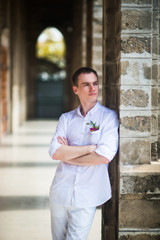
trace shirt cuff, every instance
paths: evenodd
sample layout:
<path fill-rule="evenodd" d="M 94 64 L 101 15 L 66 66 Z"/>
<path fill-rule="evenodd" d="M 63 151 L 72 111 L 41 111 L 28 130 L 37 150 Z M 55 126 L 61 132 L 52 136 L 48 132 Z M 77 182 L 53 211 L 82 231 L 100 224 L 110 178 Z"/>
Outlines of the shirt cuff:
<path fill-rule="evenodd" d="M 109 162 L 114 158 L 115 154 L 111 153 L 113 152 L 107 151 L 107 153 L 105 152 L 101 149 L 97 148 L 95 151 L 96 153 L 108 159 L 109 161 Z"/>
<path fill-rule="evenodd" d="M 52 159 L 53 155 L 56 151 L 56 150 L 62 145 L 57 142 L 56 145 L 55 143 L 53 147 L 52 143 L 49 148 L 49 154 Z"/>

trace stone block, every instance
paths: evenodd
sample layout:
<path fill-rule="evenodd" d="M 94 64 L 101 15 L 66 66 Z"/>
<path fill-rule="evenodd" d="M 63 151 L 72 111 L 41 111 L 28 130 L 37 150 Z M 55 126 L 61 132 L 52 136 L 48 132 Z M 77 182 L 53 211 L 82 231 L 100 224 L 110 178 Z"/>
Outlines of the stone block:
<path fill-rule="evenodd" d="M 158 111 L 152 111 L 151 120 L 151 135 L 153 136 L 157 136 L 158 134 Z"/>
<path fill-rule="evenodd" d="M 133 55 L 133 52 L 135 57 L 136 53 L 138 58 L 138 54 L 139 54 L 144 57 L 150 57 L 151 55 L 151 37 L 139 37 L 129 36 L 127 37 L 122 35 L 121 46 L 121 50 L 122 54 L 128 54 Z M 123 58 L 123 55 L 122 56 Z"/>
<path fill-rule="evenodd" d="M 158 154 L 157 149 L 158 151 L 157 146 L 157 136 L 156 139 L 152 139 L 151 146 L 151 161 L 154 162 L 158 161 Z"/>
<path fill-rule="evenodd" d="M 159 68 L 158 63 L 159 65 L 158 61 L 154 61 L 153 59 L 152 70 L 152 84 L 156 84 L 157 86 L 159 75 L 159 71 L 158 66 Z"/>
<path fill-rule="evenodd" d="M 158 107 L 158 99 L 159 95 L 158 97 L 158 91 L 157 87 L 152 87 L 151 92 L 151 99 L 152 107 Z"/>
<path fill-rule="evenodd" d="M 134 117 L 125 117 L 121 118 L 121 125 L 127 129 L 130 130 L 134 131 L 147 132 L 145 131 L 149 132 L 150 130 L 150 117 L 146 116 L 136 116 Z"/>
<path fill-rule="evenodd" d="M 158 8 L 160 8 L 160 4 L 159 0 L 153 0 L 153 8 L 154 10 Z"/>
<path fill-rule="evenodd" d="M 132 0 L 132 6 L 136 5 L 134 6 L 139 5 L 140 6 L 145 5 L 143 6 L 148 5 L 150 5 L 148 6 L 152 5 L 152 0 Z M 131 1 L 129 0 L 122 0 L 122 6 L 125 4 L 129 4 L 127 5 L 131 6 Z"/>
<path fill-rule="evenodd" d="M 153 59 L 157 59 L 158 61 L 159 57 L 159 35 L 155 36 L 153 36 L 152 39 L 152 57 Z"/>
<path fill-rule="evenodd" d="M 159 32 L 159 12 L 157 11 L 153 11 L 152 18 L 153 16 L 152 25 L 152 33 L 154 34 L 158 34 Z"/>
<path fill-rule="evenodd" d="M 150 87 L 151 81 L 152 64 L 152 60 L 150 59 L 130 59 L 124 60 L 126 59 L 121 59 L 121 84 L 124 85 L 138 85 L 142 86 L 145 85 L 149 85 Z"/>
<path fill-rule="evenodd" d="M 135 229 L 131 230 L 133 229 L 128 229 L 128 233 L 127 230 L 123 232 L 123 229 L 119 234 L 119 238 L 117 239 L 122 240 L 159 240 L 160 238 L 160 232 L 157 228 L 157 232 L 155 231 L 148 231 L 147 233 L 147 230 L 141 231 L 137 231 L 137 233 Z"/>
<path fill-rule="evenodd" d="M 160 135 L 158 138 L 157 147 L 158 159 L 160 159 Z"/>
<path fill-rule="evenodd" d="M 132 89 L 128 87 L 124 86 L 121 87 L 120 96 L 120 109 L 126 110 L 133 109 L 131 110 L 139 109 L 143 110 L 148 109 L 151 107 L 151 100 L 150 91 L 150 87 L 141 86 L 143 87 L 132 86 Z"/>
<path fill-rule="evenodd" d="M 142 173 L 132 173 L 132 176 L 131 174 L 123 173 L 120 174 L 120 190 L 121 198 L 129 198 L 128 196 L 128 195 L 132 195 L 130 198 L 136 198 L 136 197 L 134 194 L 160 194 L 160 173 L 146 173 L 140 172 Z M 144 196 L 140 195 L 143 197 L 141 198 L 150 197 L 147 195 L 148 196 Z M 159 199 L 160 201 L 160 197 L 159 195 Z M 153 199 L 155 197 L 154 195 Z M 147 199 L 150 200 L 150 199 L 151 198 Z M 136 196 L 139 197 L 141 196 Z"/>
<path fill-rule="evenodd" d="M 151 115 L 150 111 L 131 111 L 127 110 L 127 111 L 122 110 L 120 113 L 120 133 L 121 137 L 145 137 L 150 136 L 151 126 Z"/>
<path fill-rule="evenodd" d="M 151 33 L 151 9 L 142 9 L 144 8 L 136 9 L 128 9 L 130 8 L 122 10 L 122 32 L 132 32 L 136 31 L 136 33 L 139 32 L 146 32 Z"/>
<path fill-rule="evenodd" d="M 150 163 L 151 157 L 151 148 L 150 139 L 144 138 L 140 139 L 142 138 L 120 138 L 120 163 L 123 164 L 130 164 L 134 165 L 139 164 L 146 164 Z"/>
<path fill-rule="evenodd" d="M 136 199 L 130 200 L 132 199 L 125 200 L 121 200 L 120 198 L 119 207 L 119 227 L 122 228 L 128 228 L 135 229 L 133 228 L 140 229 L 147 229 L 160 228 L 160 196 L 157 196 L 157 198 L 155 197 L 152 198 L 148 197 L 148 199 Z"/>

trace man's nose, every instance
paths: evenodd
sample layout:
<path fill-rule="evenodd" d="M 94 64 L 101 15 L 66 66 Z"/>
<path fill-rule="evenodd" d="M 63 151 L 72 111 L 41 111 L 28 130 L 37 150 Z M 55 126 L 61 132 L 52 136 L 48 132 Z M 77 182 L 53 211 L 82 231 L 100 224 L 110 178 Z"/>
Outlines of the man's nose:
<path fill-rule="evenodd" d="M 90 86 L 91 91 L 92 90 L 96 89 L 95 88 L 95 87 L 92 83 Z"/>

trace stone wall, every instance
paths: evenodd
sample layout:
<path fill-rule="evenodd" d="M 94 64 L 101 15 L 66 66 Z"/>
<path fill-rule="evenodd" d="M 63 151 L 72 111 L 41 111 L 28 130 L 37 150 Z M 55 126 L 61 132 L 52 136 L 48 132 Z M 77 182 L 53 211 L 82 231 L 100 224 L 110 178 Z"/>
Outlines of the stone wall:
<path fill-rule="evenodd" d="M 158 161 L 158 121 L 159 109 L 158 102 L 159 70 L 158 71 L 159 62 L 159 1 L 143 0 L 135 0 L 131 2 L 127 0 L 123 0 L 121 8 L 122 12 L 121 54 L 121 76 L 120 99 L 120 187 L 119 210 L 119 239 L 123 240 L 128 239 L 158 239 L 160 236 L 160 217 L 159 213 L 160 203 L 160 177 L 160 164 Z"/>

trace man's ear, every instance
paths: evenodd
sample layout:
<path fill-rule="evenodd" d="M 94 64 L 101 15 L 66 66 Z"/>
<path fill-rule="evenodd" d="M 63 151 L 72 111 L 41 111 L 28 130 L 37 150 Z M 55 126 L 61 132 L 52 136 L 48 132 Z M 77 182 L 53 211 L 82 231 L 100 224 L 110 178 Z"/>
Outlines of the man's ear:
<path fill-rule="evenodd" d="M 71 87 L 73 88 L 73 91 L 77 96 L 78 92 L 77 87 L 75 86 Z"/>

